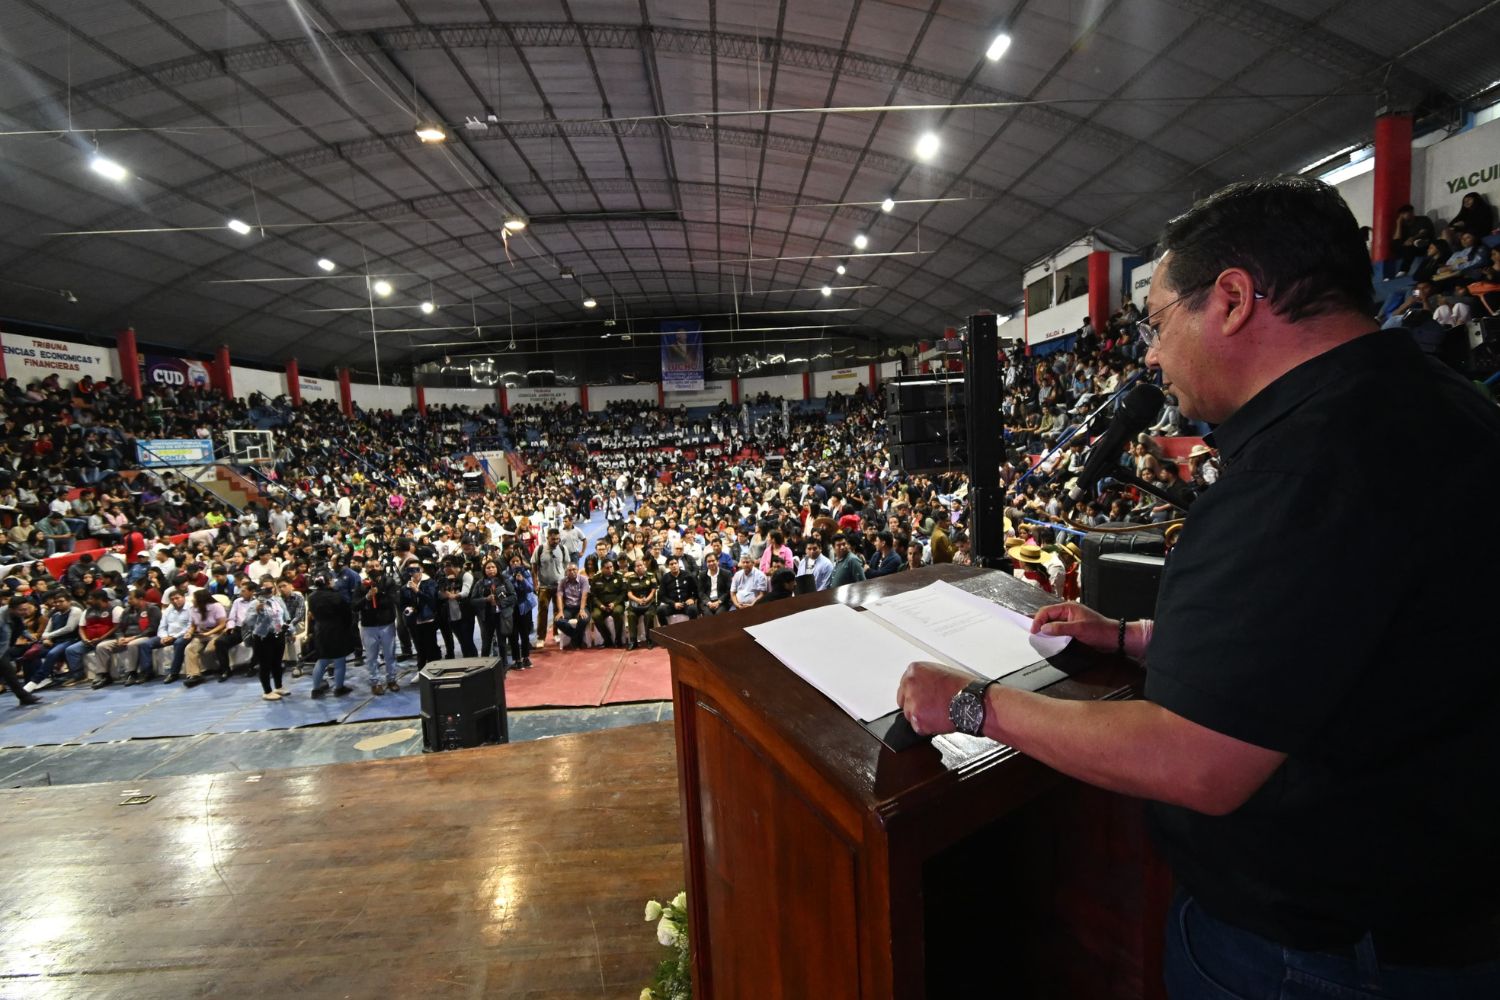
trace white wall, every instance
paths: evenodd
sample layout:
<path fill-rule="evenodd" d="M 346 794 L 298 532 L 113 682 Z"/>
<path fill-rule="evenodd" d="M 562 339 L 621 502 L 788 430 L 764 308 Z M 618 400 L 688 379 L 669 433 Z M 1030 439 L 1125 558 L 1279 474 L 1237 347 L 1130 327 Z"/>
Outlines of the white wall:
<path fill-rule="evenodd" d="M 811 390 L 813 399 L 822 399 L 830 392 L 842 395 L 853 395 L 861 385 L 869 389 L 869 369 L 867 365 L 856 368 L 843 368 L 813 373 Z"/>
<path fill-rule="evenodd" d="M 337 404 L 340 400 L 338 381 L 305 376 L 299 376 L 299 381 L 301 396 L 304 403 L 321 400 L 331 400 Z"/>
<path fill-rule="evenodd" d="M 1432 141 L 1430 136 L 1421 137 L 1413 146 L 1410 202 L 1440 228 L 1459 211 L 1463 196 L 1471 191 L 1479 192 L 1493 205 L 1500 201 L 1500 122 L 1492 120 L 1440 141 Z M 1374 174 L 1372 170 L 1339 182 L 1335 186 L 1361 225 L 1373 225 Z"/>
<path fill-rule="evenodd" d="M 609 403 L 627 401 L 644 401 L 654 403 L 658 400 L 659 388 L 655 382 L 635 385 L 588 385 L 589 411 L 602 411 Z M 675 393 L 671 395 L 674 400 L 685 394 Z"/>
<path fill-rule="evenodd" d="M 802 374 L 790 374 L 786 375 L 752 377 L 740 379 L 740 393 L 742 401 L 747 401 L 763 392 L 768 392 L 773 397 L 779 397 L 795 401 L 803 398 Z M 681 394 L 673 394 L 673 398 Z"/>
<path fill-rule="evenodd" d="M 673 392 L 666 395 L 665 402 L 668 407 L 683 406 L 687 407 L 714 406 L 722 402 L 731 402 L 733 394 L 731 380 L 705 381 L 703 390 Z M 594 390 L 590 389 L 591 405 Z"/>
<path fill-rule="evenodd" d="M 878 367 L 878 378 L 882 383 L 890 379 L 898 377 L 901 373 L 902 365 L 901 361 L 889 361 L 885 362 L 881 362 Z"/>
<path fill-rule="evenodd" d="M 398 413 L 414 405 L 415 395 L 412 387 L 400 386 L 379 386 L 367 384 L 351 383 L 351 400 L 365 410 L 389 410 Z"/>
<path fill-rule="evenodd" d="M 3 350 L 5 375 L 16 378 L 21 387 L 56 373 L 63 387 L 70 387 L 86 374 L 98 381 L 108 378 L 120 378 L 118 352 L 115 348 L 84 345 L 49 337 L 34 337 L 4 332 L 0 337 L 0 346 Z"/>
<path fill-rule="evenodd" d="M 440 405 L 447 406 L 458 406 L 477 411 L 489 405 L 496 405 L 498 401 L 498 390 L 494 388 L 426 388 L 424 392 L 426 404 L 429 408 Z"/>
<path fill-rule="evenodd" d="M 246 399 L 255 392 L 260 392 L 270 400 L 286 393 L 285 372 L 271 372 L 231 365 L 231 379 L 235 398 Z"/>
<path fill-rule="evenodd" d="M 1494 121 L 1471 129 L 1414 153 L 1413 192 L 1421 195 L 1412 199 L 1413 203 L 1440 227 L 1458 213 L 1464 195 L 1471 192 L 1481 193 L 1492 206 L 1500 202 L 1500 121 Z M 1419 181 L 1414 164 L 1420 152 L 1424 154 L 1425 176 Z"/>
<path fill-rule="evenodd" d="M 1158 263 L 1154 260 L 1150 260 L 1134 268 L 1131 273 L 1129 290 L 1131 299 L 1144 315 L 1146 311 L 1146 300 L 1150 285 L 1151 278 Z"/>
<path fill-rule="evenodd" d="M 507 390 L 507 405 L 512 408 L 524 405 L 539 405 L 553 407 L 560 405 L 569 406 L 579 403 L 579 393 L 577 387 L 520 387 Z"/>

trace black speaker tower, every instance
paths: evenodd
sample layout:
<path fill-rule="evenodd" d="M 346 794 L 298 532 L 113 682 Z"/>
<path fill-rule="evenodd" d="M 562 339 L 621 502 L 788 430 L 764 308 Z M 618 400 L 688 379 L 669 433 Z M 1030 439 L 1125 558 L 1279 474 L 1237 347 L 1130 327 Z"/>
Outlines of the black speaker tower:
<path fill-rule="evenodd" d="M 1004 544 L 1004 497 L 999 474 L 1003 453 L 1001 409 L 1002 380 L 997 358 L 998 350 L 997 317 L 991 313 L 970 316 L 964 355 L 969 488 L 970 534 L 972 552 L 980 566 L 999 567 L 1007 565 Z"/>

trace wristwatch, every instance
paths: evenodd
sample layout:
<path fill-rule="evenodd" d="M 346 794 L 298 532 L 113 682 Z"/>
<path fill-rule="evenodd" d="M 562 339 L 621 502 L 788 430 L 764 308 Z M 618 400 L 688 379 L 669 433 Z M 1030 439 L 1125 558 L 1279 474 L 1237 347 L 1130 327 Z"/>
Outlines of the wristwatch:
<path fill-rule="evenodd" d="M 987 713 L 986 709 L 985 692 L 990 685 L 998 683 L 998 680 L 977 680 L 963 687 L 950 701 L 949 710 L 950 720 L 958 732 L 973 736 L 981 736 Z"/>

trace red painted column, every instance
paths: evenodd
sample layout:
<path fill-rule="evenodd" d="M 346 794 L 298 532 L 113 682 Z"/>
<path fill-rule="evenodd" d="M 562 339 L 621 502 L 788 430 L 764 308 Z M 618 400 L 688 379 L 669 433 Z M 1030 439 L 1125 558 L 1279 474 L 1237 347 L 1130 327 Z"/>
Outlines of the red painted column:
<path fill-rule="evenodd" d="M 658 382 L 658 405 L 660 409 L 665 409 L 665 401 L 664 382 Z"/>
<path fill-rule="evenodd" d="M 285 373 L 287 393 L 294 407 L 302 405 L 302 397 L 300 385 L 300 373 L 298 363 L 295 358 L 290 358 L 286 364 Z"/>
<path fill-rule="evenodd" d="M 218 379 L 217 385 L 226 400 L 233 397 L 232 368 L 232 362 L 228 346 L 221 345 L 217 353 L 215 365 Z"/>
<path fill-rule="evenodd" d="M 427 407 L 424 387 L 419 384 L 415 386 L 416 404 L 419 412 L 424 418 L 427 414 Z"/>
<path fill-rule="evenodd" d="M 738 406 L 740 402 L 740 386 L 739 379 L 736 377 L 730 380 L 731 401 L 732 405 Z"/>
<path fill-rule="evenodd" d="M 580 393 L 580 405 L 583 412 L 587 413 L 589 410 L 589 404 L 588 389 L 587 385 L 580 385 L 579 391 Z"/>
<path fill-rule="evenodd" d="M 874 363 L 868 366 L 868 388 L 873 394 L 877 387 L 877 367 Z"/>
<path fill-rule="evenodd" d="M 133 399 L 140 400 L 142 396 L 141 375 L 134 328 L 128 328 L 117 334 L 117 349 L 122 381 L 129 387 Z M 0 369 L 0 378 L 4 378 L 3 369 Z"/>
<path fill-rule="evenodd" d="M 918 356 L 930 350 L 932 346 L 931 342 L 925 341 L 919 341 L 917 345 L 918 352 Z M 918 370 L 919 373 L 929 373 L 931 370 L 931 365 L 929 361 L 921 361 Z"/>
<path fill-rule="evenodd" d="M 1374 134 L 1373 202 L 1371 247 L 1372 261 L 1379 263 L 1391 257 L 1390 241 L 1394 232 L 1397 211 L 1400 206 L 1410 201 L 1411 189 L 1412 117 L 1408 114 L 1387 114 L 1376 118 Z"/>
<path fill-rule="evenodd" d="M 509 411 L 508 400 L 508 389 L 503 385 L 498 388 L 498 402 L 501 413 L 508 415 Z"/>
<path fill-rule="evenodd" d="M 353 417 L 353 410 L 352 391 L 350 373 L 347 368 L 340 368 L 338 372 L 338 378 L 341 410 L 346 417 Z"/>
<path fill-rule="evenodd" d="M 802 373 L 802 396 L 803 400 L 808 400 L 812 398 L 812 380 L 810 371 Z"/>
<path fill-rule="evenodd" d="M 1103 251 L 1092 251 L 1088 258 L 1088 314 L 1094 330 L 1101 333 L 1108 328 L 1108 323 L 1111 312 L 1110 261 L 1110 253 Z"/>

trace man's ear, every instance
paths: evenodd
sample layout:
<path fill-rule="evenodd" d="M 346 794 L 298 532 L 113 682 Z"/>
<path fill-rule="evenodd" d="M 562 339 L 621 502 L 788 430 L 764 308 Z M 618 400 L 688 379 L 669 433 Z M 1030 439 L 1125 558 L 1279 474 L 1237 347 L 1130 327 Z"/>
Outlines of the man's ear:
<path fill-rule="evenodd" d="M 1210 302 L 1210 309 L 1217 311 L 1223 336 L 1232 337 L 1244 330 L 1252 317 L 1258 304 L 1254 280 L 1248 272 L 1241 268 L 1229 268 L 1222 272 L 1216 280 Z"/>

